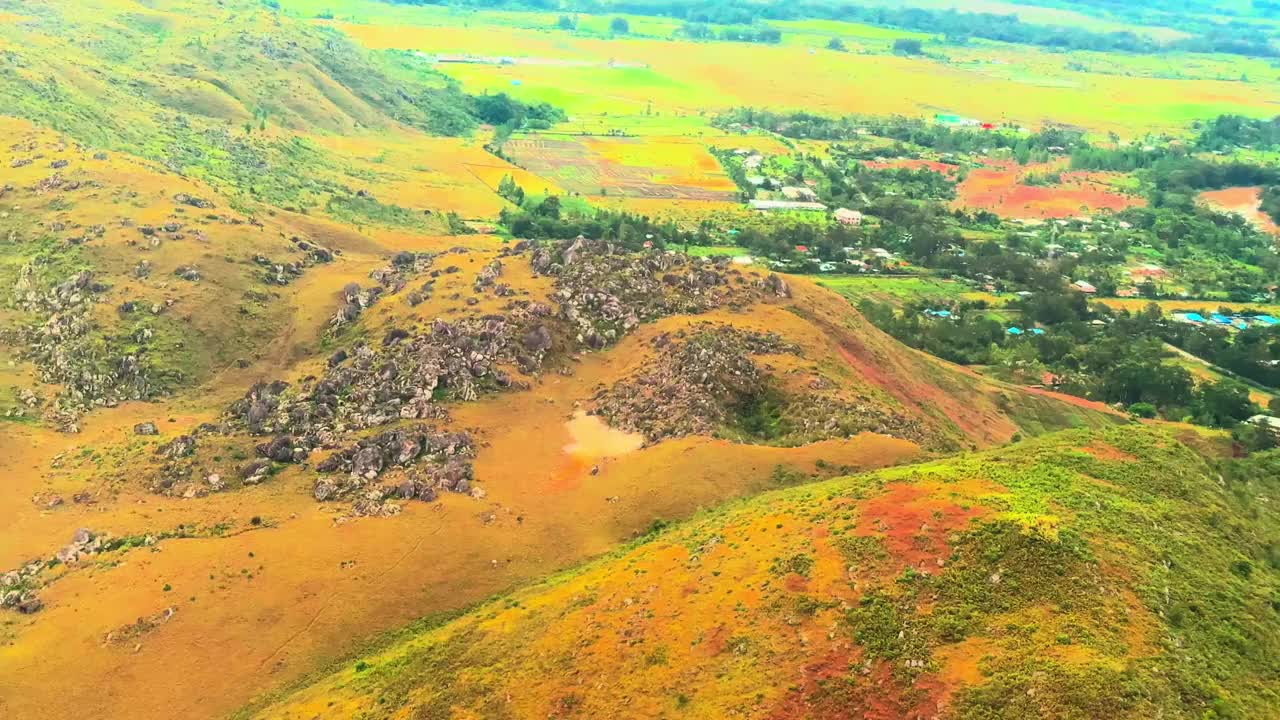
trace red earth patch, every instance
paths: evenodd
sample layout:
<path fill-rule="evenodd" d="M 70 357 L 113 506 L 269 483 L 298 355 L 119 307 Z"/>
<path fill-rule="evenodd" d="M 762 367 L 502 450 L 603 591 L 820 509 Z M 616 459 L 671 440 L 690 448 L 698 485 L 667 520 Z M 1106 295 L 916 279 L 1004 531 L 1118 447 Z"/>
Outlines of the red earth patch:
<path fill-rule="evenodd" d="M 881 538 L 892 561 L 900 567 L 911 567 L 927 571 L 937 571 L 940 562 L 951 554 L 946 538 L 952 531 L 964 527 L 970 520 L 983 514 L 986 509 L 975 506 L 965 508 L 933 495 L 916 485 L 890 484 L 881 495 L 863 501 L 856 536 Z"/>
<path fill-rule="evenodd" d="M 1269 216 L 1260 209 L 1262 188 L 1258 187 L 1235 187 L 1218 190 L 1202 192 L 1198 197 L 1207 204 L 1222 212 L 1239 214 L 1262 231 L 1280 235 L 1280 226 Z"/>
<path fill-rule="evenodd" d="M 1118 211 L 1145 204 L 1141 198 L 1122 194 L 1114 190 L 1111 184 L 1122 175 L 1116 173 L 1060 171 L 1061 182 L 1054 185 L 1036 186 L 1023 184 L 1022 179 L 1032 173 L 1044 173 L 1059 170 L 1051 165 L 1018 166 L 1013 164 L 1001 164 L 990 167 L 972 170 L 957 188 L 956 207 L 988 210 L 1004 217 L 1035 219 L 1067 218 L 1099 211 Z"/>
<path fill-rule="evenodd" d="M 1134 456 L 1100 441 L 1096 441 L 1088 445 L 1081 448 L 1082 451 L 1101 460 L 1133 462 L 1138 459 Z"/>

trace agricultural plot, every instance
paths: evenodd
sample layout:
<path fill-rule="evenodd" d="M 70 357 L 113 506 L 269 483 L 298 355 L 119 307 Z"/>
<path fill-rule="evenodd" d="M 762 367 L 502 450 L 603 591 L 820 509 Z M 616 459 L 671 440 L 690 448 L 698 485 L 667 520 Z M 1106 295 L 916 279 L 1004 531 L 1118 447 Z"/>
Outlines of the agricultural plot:
<path fill-rule="evenodd" d="M 861 164 L 868 168 L 876 170 L 893 169 L 927 170 L 951 177 L 957 174 L 960 170 L 959 166 L 936 161 L 921 159 L 892 159 L 880 161 L 865 161 Z"/>
<path fill-rule="evenodd" d="M 1263 313 L 1280 317 L 1280 304 L 1234 302 L 1223 300 L 1156 300 L 1133 298 L 1097 298 L 1096 301 L 1114 309 L 1122 309 L 1131 312 L 1138 312 L 1153 304 L 1157 305 L 1164 314 L 1169 315 L 1182 312 L 1195 312 L 1205 316 L 1225 310 L 1232 314 L 1247 313 Z"/>
<path fill-rule="evenodd" d="M 1129 136 L 1160 130 L 1182 133 L 1191 121 L 1228 112 L 1262 115 L 1272 112 L 1275 93 L 1274 73 L 1260 60 L 1244 64 L 1251 82 L 1239 82 L 1240 70 L 1228 75 L 1228 64 L 1212 56 L 1173 54 L 1155 59 L 1096 53 L 1087 57 L 1089 72 L 1079 72 L 1075 56 L 986 43 L 946 48 L 930 58 L 903 58 L 887 54 L 892 39 L 914 34 L 847 23 L 803 21 L 784 27 L 781 45 L 671 40 L 665 29 L 635 23 L 632 37 L 606 38 L 587 29 L 582 34 L 553 29 L 557 14 L 522 14 L 518 17 L 484 12 L 453 14 L 437 9 L 402 6 L 389 11 L 382 3 L 360 3 L 338 15 L 360 22 L 327 22 L 368 48 L 513 57 L 515 64 L 444 63 L 436 67 L 459 81 L 468 92 L 507 92 L 524 100 L 550 102 L 564 108 L 576 122 L 587 116 L 647 116 L 699 118 L 704 113 L 741 105 L 831 113 L 931 115 L 945 111 L 996 122 L 1015 122 L 1031 127 L 1050 121 Z M 866 54 L 821 49 L 829 37 L 843 37 Z M 285 5 L 311 10 L 319 5 L 311 0 L 292 0 Z"/>
<path fill-rule="evenodd" d="M 899 277 L 877 276 L 870 277 L 846 276 L 842 277 L 822 277 L 817 284 L 839 294 L 855 304 L 864 299 L 888 303 L 898 307 L 910 302 L 927 299 L 943 302 L 973 301 L 984 300 L 995 306 L 1002 302 L 1000 298 L 992 294 L 973 290 L 970 286 L 956 281 L 923 276 L 915 277 Z"/>
<path fill-rule="evenodd" d="M 1211 207 L 1223 212 L 1239 214 L 1261 230 L 1275 234 L 1280 234 L 1280 226 L 1269 216 L 1260 210 L 1261 198 L 1261 187 L 1236 187 L 1200 193 L 1199 199 Z"/>
<path fill-rule="evenodd" d="M 1039 185 L 1028 184 L 1025 179 L 1036 173 L 1056 172 L 1054 165 L 1020 167 L 1012 165 L 1001 165 L 971 170 L 958 187 L 955 205 L 962 208 L 987 210 L 1007 218 L 1038 219 L 1064 218 L 1104 211 L 1118 211 L 1145 204 L 1141 198 L 1121 193 L 1116 186 L 1120 176 L 1115 174 L 1091 172 L 1060 172 L 1060 181 Z"/>
<path fill-rule="evenodd" d="M 729 201 L 736 199 L 737 187 L 720 167 L 718 161 L 701 144 L 680 139 L 632 138 L 582 138 L 531 136 L 508 140 L 503 151 L 518 164 L 534 174 L 549 179 L 564 189 L 583 195 L 672 200 Z"/>
<path fill-rule="evenodd" d="M 684 228 L 696 228 L 705 221 L 715 226 L 740 228 L 749 227 L 760 222 L 760 214 L 737 201 L 675 200 L 610 195 L 591 197 L 591 204 L 596 207 L 624 211 L 658 220 L 669 220 Z M 720 240 L 731 241 L 730 235 L 726 233 Z"/>

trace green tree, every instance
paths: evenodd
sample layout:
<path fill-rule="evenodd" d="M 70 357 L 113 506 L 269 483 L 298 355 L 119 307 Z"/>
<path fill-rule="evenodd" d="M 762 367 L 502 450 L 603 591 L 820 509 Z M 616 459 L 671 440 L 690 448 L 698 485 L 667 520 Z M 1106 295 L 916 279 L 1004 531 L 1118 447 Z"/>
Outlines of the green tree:
<path fill-rule="evenodd" d="M 1254 424 L 1245 422 L 1235 426 L 1232 431 L 1232 439 L 1249 452 L 1254 452 L 1274 449 L 1277 445 L 1276 437 L 1268 428 L 1264 428 Z"/>
<path fill-rule="evenodd" d="M 498 192 L 500 196 L 508 200 L 518 206 L 523 203 L 525 196 L 525 192 L 514 180 L 511 175 L 504 175 L 498 186 Z"/>
<path fill-rule="evenodd" d="M 609 27 L 612 33 L 622 35 L 629 34 L 630 30 L 629 21 L 623 17 L 615 17 L 611 19 Z"/>
<path fill-rule="evenodd" d="M 894 53 L 902 55 L 913 56 L 924 55 L 921 40 L 900 38 L 894 41 L 893 46 Z"/>
<path fill-rule="evenodd" d="M 1217 381 L 1202 383 L 1197 391 L 1193 406 L 1197 421 L 1201 424 L 1219 427 L 1230 427 L 1254 414 L 1256 408 L 1251 401 L 1248 388 L 1239 382 L 1224 378 Z"/>
<path fill-rule="evenodd" d="M 538 207 L 537 214 L 544 217 L 555 219 L 559 219 L 561 212 L 561 205 L 559 196 L 552 195 L 545 198 Z"/>
<path fill-rule="evenodd" d="M 572 30 L 576 29 L 577 25 L 576 21 L 571 17 L 567 15 L 560 15 L 557 21 L 557 27 L 562 30 Z"/>
<path fill-rule="evenodd" d="M 829 41 L 826 46 L 827 49 L 841 52 L 845 52 L 847 49 L 841 38 L 837 37 L 833 37 Z"/>

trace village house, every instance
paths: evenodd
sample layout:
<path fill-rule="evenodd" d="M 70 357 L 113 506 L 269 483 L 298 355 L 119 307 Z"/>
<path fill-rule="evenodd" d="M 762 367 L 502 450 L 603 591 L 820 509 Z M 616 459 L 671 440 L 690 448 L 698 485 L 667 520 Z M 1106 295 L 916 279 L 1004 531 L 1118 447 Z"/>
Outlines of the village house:
<path fill-rule="evenodd" d="M 1094 294 L 1098 291 L 1096 287 L 1084 280 L 1079 280 L 1072 283 L 1072 287 L 1081 292 L 1088 294 Z"/>
<path fill-rule="evenodd" d="M 750 208 L 761 211 L 790 210 L 823 211 L 827 211 L 827 206 L 821 203 L 778 200 L 763 200 L 755 199 L 750 201 Z"/>
<path fill-rule="evenodd" d="M 834 213 L 834 217 L 840 224 L 852 226 L 861 226 L 863 219 L 863 214 L 858 211 L 845 208 L 838 208 Z"/>
<path fill-rule="evenodd" d="M 1151 264 L 1146 264 L 1130 269 L 1129 274 L 1137 283 L 1140 279 L 1162 279 L 1167 276 L 1167 271 L 1157 265 Z"/>
<path fill-rule="evenodd" d="M 802 201 L 811 202 L 817 200 L 817 195 L 813 190 L 807 187 L 791 186 L 785 186 L 781 188 L 781 192 L 784 198 L 789 201 Z"/>
<path fill-rule="evenodd" d="M 1250 417 L 1248 422 L 1266 431 L 1276 438 L 1280 440 L 1280 418 L 1261 414 Z"/>

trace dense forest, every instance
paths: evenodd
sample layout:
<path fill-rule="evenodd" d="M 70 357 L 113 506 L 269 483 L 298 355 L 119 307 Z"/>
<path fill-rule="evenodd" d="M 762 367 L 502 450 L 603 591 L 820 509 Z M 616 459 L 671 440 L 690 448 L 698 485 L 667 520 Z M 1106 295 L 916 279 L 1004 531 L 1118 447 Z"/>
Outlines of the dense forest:
<path fill-rule="evenodd" d="M 1195 149 L 1207 151 L 1228 151 L 1239 148 L 1258 150 L 1271 150 L 1280 148 L 1280 116 L 1269 119 L 1258 119 L 1229 114 L 1220 116 L 1202 125 L 1195 141 Z"/>
<path fill-rule="evenodd" d="M 1044 383 L 1079 396 L 1125 406 L 1136 415 L 1190 421 L 1204 425 L 1230 428 L 1261 410 L 1250 399 L 1248 388 L 1240 381 L 1229 379 L 1198 383 L 1187 369 L 1167 362 L 1172 344 L 1245 378 L 1274 387 L 1280 380 L 1280 370 L 1269 363 L 1280 360 L 1280 330 L 1252 328 L 1232 337 L 1223 329 L 1169 323 L 1155 305 L 1138 313 L 1111 310 L 1101 305 L 1089 305 L 1083 294 L 1067 291 L 1055 284 L 1040 289 L 1017 305 L 1024 327 L 1039 327 L 1039 332 L 1011 334 L 980 302 L 950 305 L 951 317 L 935 320 L 924 311 L 944 306 L 926 301 L 911 302 L 900 309 L 870 300 L 861 301 L 858 309 L 875 324 L 906 344 L 958 363 L 989 366 L 1013 379 L 1034 384 Z"/>

